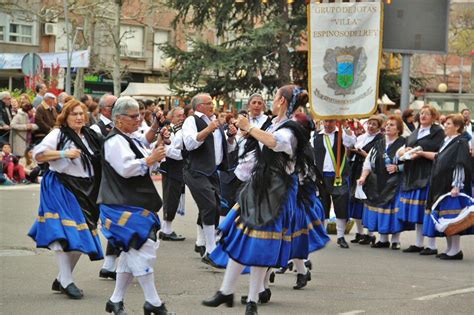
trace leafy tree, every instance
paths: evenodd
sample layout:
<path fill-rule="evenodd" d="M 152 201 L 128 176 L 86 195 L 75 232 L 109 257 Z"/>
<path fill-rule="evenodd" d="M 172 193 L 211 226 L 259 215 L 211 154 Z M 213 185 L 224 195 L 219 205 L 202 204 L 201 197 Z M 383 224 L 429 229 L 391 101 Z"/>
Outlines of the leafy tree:
<path fill-rule="evenodd" d="M 219 38 L 224 40 L 218 45 L 190 38 L 193 45 L 192 51 L 183 51 L 171 45 L 162 47 L 166 55 L 176 60 L 172 78 L 173 88 L 184 94 L 191 88 L 194 92 L 207 92 L 214 96 L 219 95 L 227 95 L 236 90 L 254 91 L 266 88 L 271 91 L 278 86 L 291 82 L 292 70 L 298 67 L 301 71 L 296 71 L 292 74 L 305 74 L 306 63 L 301 62 L 301 58 L 294 48 L 299 44 L 302 32 L 306 31 L 306 0 L 296 0 L 290 5 L 288 0 L 265 1 L 259 0 L 249 0 L 239 4 L 232 0 L 168 0 L 168 6 L 176 10 L 178 15 L 173 23 L 184 22 L 198 30 L 202 30 L 211 27 L 215 29 Z"/>

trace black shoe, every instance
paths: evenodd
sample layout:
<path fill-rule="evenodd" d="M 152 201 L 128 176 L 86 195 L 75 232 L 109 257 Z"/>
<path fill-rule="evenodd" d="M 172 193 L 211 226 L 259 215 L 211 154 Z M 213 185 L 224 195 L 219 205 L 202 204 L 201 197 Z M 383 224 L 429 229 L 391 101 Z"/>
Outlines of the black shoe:
<path fill-rule="evenodd" d="M 437 258 L 441 258 L 442 256 L 446 256 L 446 253 L 440 253 L 435 256 Z"/>
<path fill-rule="evenodd" d="M 195 252 L 200 254 L 201 257 L 203 257 L 206 251 L 206 247 L 204 246 L 199 246 L 195 244 L 194 250 Z"/>
<path fill-rule="evenodd" d="M 305 266 L 310 270 L 312 270 L 312 262 L 310 260 L 306 260 L 308 261 L 305 261 Z"/>
<path fill-rule="evenodd" d="M 70 283 L 66 288 L 62 287 L 62 285 L 60 285 L 60 290 L 61 292 L 66 294 L 69 298 L 74 299 L 82 299 L 83 297 L 83 291 L 78 288 L 74 283 Z"/>
<path fill-rule="evenodd" d="M 281 267 L 274 273 L 279 274 L 283 274 L 288 270 L 292 271 L 293 269 L 293 262 L 289 262 L 287 266 L 288 267 Z"/>
<path fill-rule="evenodd" d="M 389 248 L 390 246 L 390 242 L 383 242 L 379 241 L 376 243 L 371 245 L 371 248 Z"/>
<path fill-rule="evenodd" d="M 414 245 L 412 245 L 407 248 L 403 250 L 402 251 L 402 252 L 407 253 L 417 253 L 421 252 L 424 248 L 423 247 L 419 247 Z"/>
<path fill-rule="evenodd" d="M 271 295 L 271 290 L 268 288 L 263 291 L 259 293 L 259 299 L 258 303 L 263 304 L 267 303 L 270 301 Z M 241 299 L 241 304 L 246 305 L 247 303 L 248 296 L 242 296 Z"/>
<path fill-rule="evenodd" d="M 401 246 L 400 243 L 392 243 L 391 245 L 391 249 L 394 250 L 400 250 Z"/>
<path fill-rule="evenodd" d="M 445 254 L 441 254 L 439 258 L 442 260 L 463 260 L 463 253 L 464 252 L 460 251 L 458 253 L 452 256 Z"/>
<path fill-rule="evenodd" d="M 60 289 L 60 282 L 56 279 L 55 279 L 52 284 L 52 288 L 50 288 L 54 291 L 58 291 L 58 292 L 62 291 Z"/>
<path fill-rule="evenodd" d="M 365 235 L 363 236 L 365 237 L 361 240 L 360 240 L 358 244 L 362 245 L 366 245 L 370 244 L 374 245 L 376 240 L 376 238 L 375 236 Z"/>
<path fill-rule="evenodd" d="M 438 250 L 436 249 L 425 248 L 418 254 L 425 256 L 431 255 L 435 255 L 438 254 Z"/>
<path fill-rule="evenodd" d="M 160 239 L 164 241 L 184 241 L 185 239 L 186 238 L 181 235 L 177 235 L 174 231 L 172 233 L 168 234 L 164 233 L 160 231 L 159 234 L 159 239 Z"/>
<path fill-rule="evenodd" d="M 233 307 L 234 301 L 234 294 L 225 295 L 218 291 L 213 297 L 207 300 L 203 300 L 202 303 L 203 305 L 211 307 L 216 307 L 220 305 L 225 303 L 227 307 Z"/>
<path fill-rule="evenodd" d="M 254 302 L 252 301 L 247 303 L 246 308 L 245 315 L 258 315 L 257 308 L 257 304 Z"/>
<path fill-rule="evenodd" d="M 297 274 L 297 278 L 296 285 L 292 287 L 294 288 L 292 289 L 298 290 L 306 286 L 308 281 L 311 281 L 311 274 L 309 270 L 308 270 L 306 274 Z"/>
<path fill-rule="evenodd" d="M 359 243 L 359 241 L 363 240 L 364 236 L 365 235 L 357 233 L 356 232 L 355 237 L 354 239 L 349 242 L 351 243 Z"/>
<path fill-rule="evenodd" d="M 345 249 L 349 248 L 349 246 L 344 238 L 345 237 L 341 237 L 337 239 L 337 243 L 341 248 L 345 248 Z"/>
<path fill-rule="evenodd" d="M 104 268 L 102 268 L 99 273 L 99 277 L 102 278 L 106 279 L 109 278 L 115 280 L 116 280 L 116 272 L 114 271 L 110 271 Z"/>
<path fill-rule="evenodd" d="M 202 262 L 206 264 L 215 268 L 222 269 L 226 269 L 217 265 L 210 259 L 209 254 L 206 254 L 203 258 L 202 256 L 201 262 Z"/>
<path fill-rule="evenodd" d="M 109 300 L 106 304 L 105 311 L 109 313 L 113 313 L 115 315 L 127 315 L 127 314 L 124 309 L 124 305 L 123 301 L 122 301 L 115 303 L 114 303 Z"/>
<path fill-rule="evenodd" d="M 274 283 L 275 279 L 275 272 L 272 271 L 269 277 L 269 281 L 270 283 Z"/>
<path fill-rule="evenodd" d="M 155 306 L 154 306 L 148 302 L 145 302 L 144 306 L 143 307 L 144 311 L 144 315 L 149 315 L 153 314 L 158 315 L 171 315 L 176 314 L 173 312 L 169 312 L 166 307 L 164 303 L 162 303 L 159 307 Z"/>

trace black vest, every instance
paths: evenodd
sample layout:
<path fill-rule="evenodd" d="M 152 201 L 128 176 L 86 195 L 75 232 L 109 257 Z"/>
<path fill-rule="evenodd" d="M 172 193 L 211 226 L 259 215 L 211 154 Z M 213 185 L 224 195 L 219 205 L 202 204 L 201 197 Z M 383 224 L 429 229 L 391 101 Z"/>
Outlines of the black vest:
<path fill-rule="evenodd" d="M 151 211 L 158 212 L 162 205 L 162 201 L 160 196 L 156 190 L 151 178 L 148 174 L 127 178 L 120 176 L 105 159 L 103 159 L 102 176 L 99 194 L 97 203 L 101 204 L 120 205 L 125 205 L 141 207 Z M 139 160 L 144 157 L 132 139 L 120 132 L 120 131 L 114 127 L 105 140 L 106 141 L 115 136 L 123 137 L 129 144 L 130 148 Z M 105 151 L 101 152 L 105 157 Z"/>
<path fill-rule="evenodd" d="M 112 129 L 113 127 L 109 124 L 106 125 L 102 120 L 98 120 L 100 121 L 97 124 L 97 125 L 100 129 L 101 133 L 104 137 L 107 137 L 109 133 Z"/>
<path fill-rule="evenodd" d="M 324 160 L 326 151 L 324 144 L 324 134 L 317 133 L 314 137 L 313 144 L 315 155 L 315 163 L 318 170 L 323 173 Z M 333 148 L 334 156 L 337 157 L 337 144 L 338 130 L 334 134 L 334 141 Z M 342 174 L 343 177 L 348 177 L 350 169 L 348 163 L 346 156 L 346 162 Z M 346 152 L 345 147 L 342 143 L 341 146 L 341 167 L 342 165 L 343 157 Z"/>
<path fill-rule="evenodd" d="M 221 132 L 222 137 L 223 155 L 223 159 L 220 165 L 216 166 L 215 160 L 214 139 L 213 135 L 211 134 L 205 139 L 203 144 L 194 150 L 189 151 L 189 164 L 187 165 L 188 169 L 201 173 L 207 176 L 211 176 L 217 169 L 223 170 L 227 170 L 227 145 L 225 135 L 223 129 L 219 127 L 219 132 Z M 203 130 L 208 126 L 206 122 L 198 116 L 194 115 L 194 117 L 198 133 Z"/>

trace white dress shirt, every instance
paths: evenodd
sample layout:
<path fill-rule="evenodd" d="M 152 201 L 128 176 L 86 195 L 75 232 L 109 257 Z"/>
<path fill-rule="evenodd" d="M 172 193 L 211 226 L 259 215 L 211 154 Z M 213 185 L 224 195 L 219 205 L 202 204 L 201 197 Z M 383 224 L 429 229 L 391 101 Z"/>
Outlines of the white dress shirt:
<path fill-rule="evenodd" d="M 104 115 L 100 114 L 99 119 L 101 121 L 105 124 L 103 125 L 109 125 L 109 124 L 113 127 L 114 125 L 112 121 L 106 117 Z M 95 124 L 89 127 L 97 133 L 101 135 L 102 135 L 102 133 L 99 126 L 96 124 Z"/>
<path fill-rule="evenodd" d="M 194 117 L 190 116 L 184 121 L 182 129 L 183 141 L 186 148 L 189 151 L 195 150 L 201 146 L 205 141 L 198 141 L 197 138 L 198 133 L 197 128 Z M 216 129 L 212 134 L 214 138 L 215 161 L 216 167 L 222 163 L 223 158 L 222 135 L 220 130 Z M 198 111 L 195 111 L 194 114 L 204 120 L 207 124 L 211 123 L 211 119 L 204 114 Z M 227 143 L 228 152 L 232 151 L 235 147 L 235 140 L 232 145 Z M 215 116 L 212 116 L 212 121 L 216 119 Z"/>
<path fill-rule="evenodd" d="M 182 160 L 183 139 L 182 134 L 182 128 L 175 133 L 171 132 L 170 137 L 170 141 L 171 141 L 170 145 L 165 145 L 166 155 L 166 156 L 175 160 Z"/>
<path fill-rule="evenodd" d="M 335 172 L 335 169 L 330 155 L 329 150 L 331 150 L 334 145 L 335 137 L 335 129 L 334 131 L 330 133 L 326 133 L 324 129 L 319 132 L 319 134 L 328 135 L 331 144 L 331 148 L 327 148 L 326 142 L 323 138 L 323 143 L 326 151 L 325 154 L 323 166 L 323 172 Z M 349 135 L 344 131 L 342 135 L 342 143 L 346 148 L 348 147 L 352 147 L 355 145 L 356 141 L 356 137 L 353 133 L 353 135 Z M 342 162 L 342 156 L 341 158 L 341 164 Z"/>
<path fill-rule="evenodd" d="M 430 133 L 431 126 L 427 127 L 422 127 L 420 126 L 417 137 L 417 141 L 418 140 L 425 137 L 429 135 Z"/>
<path fill-rule="evenodd" d="M 78 177 L 86 178 L 94 175 L 92 166 L 90 175 L 84 168 L 81 158 L 69 159 L 71 158 L 60 158 L 60 159 L 48 161 L 49 165 L 49 169 L 56 172 Z M 57 145 L 59 142 L 61 132 L 59 128 L 55 128 L 34 148 L 33 153 L 33 158 L 36 160 L 37 155 L 46 151 L 47 150 L 57 150 Z M 66 141 L 64 146 L 64 150 L 78 149 L 71 140 Z M 84 136 L 79 137 L 91 154 L 92 151 Z M 42 163 L 38 162 L 40 164 Z"/>
<path fill-rule="evenodd" d="M 125 178 L 128 178 L 136 176 L 142 176 L 149 173 L 150 169 L 146 163 L 145 158 L 149 156 L 150 150 L 147 148 L 148 144 L 143 142 L 143 138 L 136 137 L 141 134 L 124 134 L 129 137 L 130 137 L 138 149 L 145 157 L 138 160 L 135 154 L 131 149 L 128 142 L 124 137 L 117 135 L 105 141 L 104 146 L 105 159 L 114 169 L 119 175 Z M 156 163 L 152 168 L 158 167 L 159 163 Z"/>
<path fill-rule="evenodd" d="M 248 152 L 245 156 L 241 156 L 244 152 L 247 139 L 242 137 L 237 139 L 237 144 L 239 148 L 239 153 L 238 151 L 239 157 L 238 164 L 234 172 L 238 179 L 244 182 L 249 180 L 256 163 L 256 154 L 255 150 Z M 262 129 L 261 128 L 269 116 L 262 114 L 260 116 L 254 117 L 250 119 L 251 124 L 256 128 Z"/>

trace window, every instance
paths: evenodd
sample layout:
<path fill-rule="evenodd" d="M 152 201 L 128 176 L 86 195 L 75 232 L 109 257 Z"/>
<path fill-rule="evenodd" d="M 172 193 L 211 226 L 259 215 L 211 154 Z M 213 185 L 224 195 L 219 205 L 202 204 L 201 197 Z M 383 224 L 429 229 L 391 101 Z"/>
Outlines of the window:
<path fill-rule="evenodd" d="M 165 60 L 163 52 L 161 49 L 160 45 L 168 43 L 169 37 L 169 32 L 167 31 L 156 31 L 154 34 L 153 64 L 153 68 L 156 69 L 164 69 L 165 67 Z"/>
<path fill-rule="evenodd" d="M 9 41 L 11 42 L 24 43 L 29 43 L 29 44 L 33 43 L 33 27 L 32 25 L 28 25 L 16 23 L 10 23 Z"/>
<path fill-rule="evenodd" d="M 143 54 L 144 49 L 143 45 L 144 41 L 144 28 L 136 26 L 121 26 L 120 30 L 121 38 L 120 47 L 121 57 L 135 57 L 139 58 L 143 57 L 144 53 Z"/>
<path fill-rule="evenodd" d="M 16 44 L 36 45 L 38 41 L 37 26 L 37 22 L 32 20 L 32 18 L 25 15 L 25 13 L 15 12 L 11 15 L 0 12 L 0 42 L 8 42 Z"/>

